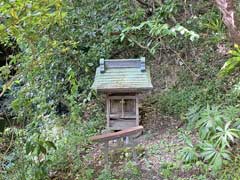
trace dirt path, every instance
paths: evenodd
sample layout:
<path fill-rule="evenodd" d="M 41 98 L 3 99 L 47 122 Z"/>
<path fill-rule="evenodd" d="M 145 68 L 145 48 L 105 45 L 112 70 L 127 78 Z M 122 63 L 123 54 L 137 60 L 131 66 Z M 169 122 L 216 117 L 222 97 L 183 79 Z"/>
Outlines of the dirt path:
<path fill-rule="evenodd" d="M 144 147 L 146 153 L 144 158 L 140 159 L 140 167 L 142 172 L 142 179 L 150 180 L 170 179 L 189 179 L 195 175 L 193 174 L 199 174 L 198 170 L 192 167 L 188 167 L 182 164 L 178 157 L 178 152 L 184 145 L 184 143 L 178 128 L 174 128 L 180 123 L 174 120 L 167 122 L 172 125 L 168 127 L 148 134 L 146 134 L 141 137 L 142 139 L 140 144 Z"/>
<path fill-rule="evenodd" d="M 180 134 L 180 130 L 178 127 L 180 123 L 179 121 L 172 118 L 158 116 L 159 120 L 154 122 L 154 125 L 152 121 L 147 122 L 153 124 L 145 124 L 145 130 L 143 134 L 137 138 L 139 144 L 137 148 L 137 152 L 138 160 L 137 162 L 132 161 L 131 154 L 131 150 L 127 148 L 124 148 L 119 151 L 117 151 L 110 153 L 111 170 L 113 171 L 115 176 L 119 179 L 123 178 L 132 179 L 152 180 L 171 179 L 194 179 L 195 175 L 199 174 L 198 169 L 190 166 L 183 165 L 177 157 L 178 156 L 178 152 L 184 145 L 183 141 Z M 104 167 L 103 155 L 101 152 L 102 145 L 95 145 L 94 150 L 90 153 L 93 158 L 88 164 L 95 170 L 97 175 Z"/>

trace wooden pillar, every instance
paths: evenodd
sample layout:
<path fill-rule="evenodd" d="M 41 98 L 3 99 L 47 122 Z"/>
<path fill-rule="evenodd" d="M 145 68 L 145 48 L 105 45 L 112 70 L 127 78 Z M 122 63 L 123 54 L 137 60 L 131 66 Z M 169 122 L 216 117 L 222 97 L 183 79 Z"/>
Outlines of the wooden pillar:
<path fill-rule="evenodd" d="M 136 98 L 136 126 L 139 126 L 139 98 L 137 93 Z"/>
<path fill-rule="evenodd" d="M 121 117 L 124 118 L 124 99 L 122 97 L 121 102 L 121 108 L 122 112 L 121 113 Z"/>
<path fill-rule="evenodd" d="M 105 168 L 106 168 L 110 167 L 108 165 L 108 160 L 109 146 L 109 142 L 107 141 L 105 142 L 104 143 L 104 151 L 103 149 L 104 153 L 104 158 Z"/>
<path fill-rule="evenodd" d="M 107 95 L 106 102 L 106 113 L 107 125 L 107 129 L 111 128 L 110 127 L 110 100 L 109 95 Z"/>
<path fill-rule="evenodd" d="M 131 136 L 129 136 L 130 145 L 132 150 L 132 155 L 135 162 L 137 161 L 137 155 L 136 148 L 136 144 L 134 138 Z"/>

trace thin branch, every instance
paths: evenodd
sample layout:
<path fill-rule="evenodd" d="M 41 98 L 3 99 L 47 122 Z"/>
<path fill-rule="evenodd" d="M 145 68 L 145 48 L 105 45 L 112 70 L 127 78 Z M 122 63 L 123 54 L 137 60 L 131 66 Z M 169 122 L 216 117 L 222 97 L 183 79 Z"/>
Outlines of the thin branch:
<path fill-rule="evenodd" d="M 6 155 L 9 151 L 12 146 L 13 146 L 14 140 L 14 133 L 11 133 L 11 139 L 8 147 L 5 151 L 1 157 L 0 155 L 0 159 L 3 159 L 4 155 L 5 157 Z M 10 127 L 11 125 L 12 127 L 12 124 L 10 120 L 7 115 L 6 111 L 2 112 L 4 113 L 5 118 L 7 121 Z"/>
<path fill-rule="evenodd" d="M 138 46 L 141 48 L 146 50 L 150 52 L 150 55 L 153 56 L 153 54 L 152 54 L 150 49 L 146 46 L 143 45 L 137 41 L 133 39 L 128 38 L 129 40 L 133 42 Z"/>
<path fill-rule="evenodd" d="M 157 4 L 157 7 L 162 5 L 163 4 L 162 0 L 155 0 L 157 1 L 153 1 Z"/>
<path fill-rule="evenodd" d="M 18 76 L 19 75 L 16 75 L 12 77 L 8 82 L 4 84 L 2 92 L 0 94 L 0 99 L 2 97 L 8 88 L 10 88 L 14 81 Z"/>
<path fill-rule="evenodd" d="M 195 77 L 199 77 L 199 75 L 192 71 L 190 67 L 185 63 L 184 59 L 180 56 L 178 52 L 173 49 L 169 47 L 166 47 L 175 54 L 182 62 L 187 68 Z"/>
<path fill-rule="evenodd" d="M 151 7 L 149 4 L 142 0 L 135 0 L 142 5 L 146 6 L 147 7 Z"/>
<path fill-rule="evenodd" d="M 143 45 L 137 41 L 133 39 L 129 38 L 129 40 L 133 42 L 141 48 L 149 51 L 151 50 L 146 46 Z"/>

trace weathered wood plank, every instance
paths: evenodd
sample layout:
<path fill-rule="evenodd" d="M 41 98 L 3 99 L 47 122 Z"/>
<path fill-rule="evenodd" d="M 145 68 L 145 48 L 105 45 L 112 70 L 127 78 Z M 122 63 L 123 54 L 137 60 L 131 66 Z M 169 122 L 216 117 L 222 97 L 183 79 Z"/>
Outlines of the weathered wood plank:
<path fill-rule="evenodd" d="M 123 121 L 125 119 L 136 119 L 136 116 L 134 112 L 134 115 L 128 114 L 125 113 L 123 118 L 121 115 L 122 114 L 110 114 L 110 118 L 113 119 L 121 119 L 122 117 Z"/>
<path fill-rule="evenodd" d="M 110 128 L 113 130 L 120 130 L 127 129 L 132 127 L 136 127 L 136 119 L 119 119 L 117 120 L 110 120 Z"/>
<path fill-rule="evenodd" d="M 124 113 L 125 111 L 124 117 L 128 116 L 129 115 L 136 115 L 136 99 L 124 99 Z"/>
<path fill-rule="evenodd" d="M 112 59 L 107 59 L 106 61 L 105 59 L 105 64 L 106 68 L 139 68 L 141 67 L 141 63 L 140 59 L 116 59 L 110 60 Z"/>
<path fill-rule="evenodd" d="M 127 96 L 109 96 L 110 99 L 136 99 L 136 96 L 129 96 L 125 95 Z"/>
<path fill-rule="evenodd" d="M 119 99 L 111 99 L 110 102 L 110 114 L 117 114 L 121 115 L 122 113 L 122 105 L 121 101 L 123 100 Z"/>
<path fill-rule="evenodd" d="M 126 129 L 121 131 L 110 133 L 94 136 L 90 138 L 91 141 L 98 142 L 104 142 L 120 138 L 133 135 L 135 134 L 143 131 L 143 126 L 136 126 L 138 127 L 134 127 Z"/>

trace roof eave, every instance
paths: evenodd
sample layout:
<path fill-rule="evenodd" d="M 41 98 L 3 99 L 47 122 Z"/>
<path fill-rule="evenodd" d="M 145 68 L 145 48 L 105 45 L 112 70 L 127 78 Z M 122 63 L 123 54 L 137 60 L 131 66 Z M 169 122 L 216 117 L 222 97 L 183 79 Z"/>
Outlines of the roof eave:
<path fill-rule="evenodd" d="M 140 92 L 149 91 L 153 89 L 153 87 L 144 87 L 142 88 L 92 88 L 94 89 L 98 92 L 103 93 L 110 93 L 114 92 L 112 93 L 132 92 Z"/>

